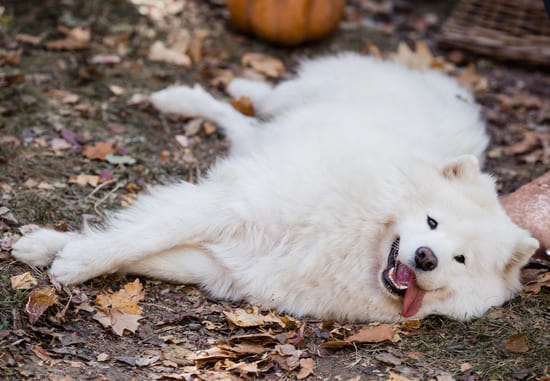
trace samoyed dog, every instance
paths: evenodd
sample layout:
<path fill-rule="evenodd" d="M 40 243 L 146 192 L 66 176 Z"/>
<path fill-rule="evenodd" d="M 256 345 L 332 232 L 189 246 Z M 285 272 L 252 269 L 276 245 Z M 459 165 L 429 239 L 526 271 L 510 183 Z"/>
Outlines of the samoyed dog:
<path fill-rule="evenodd" d="M 112 217 L 105 228 L 65 233 L 42 229 L 21 238 L 12 249 L 15 258 L 34 265 L 51 265 L 51 273 L 62 284 L 78 283 L 106 273 L 121 272 L 143 275 L 170 281 L 198 284 L 216 298 L 239 299 L 299 316 L 358 321 L 396 321 L 438 314 L 461 320 L 482 315 L 489 307 L 502 304 L 520 289 L 519 272 L 539 243 L 511 221 L 499 203 L 492 178 L 480 172 L 479 163 L 488 141 L 480 114 L 471 94 L 445 75 L 430 71 L 412 71 L 398 64 L 352 54 L 346 54 L 304 62 L 296 78 L 275 86 L 238 78 L 227 87 L 231 96 L 250 96 L 258 117 L 245 117 L 226 103 L 216 100 L 200 87 L 173 87 L 154 93 L 150 99 L 161 112 L 207 117 L 221 126 L 232 143 L 231 154 L 217 162 L 198 184 L 180 183 L 160 187 Z"/>

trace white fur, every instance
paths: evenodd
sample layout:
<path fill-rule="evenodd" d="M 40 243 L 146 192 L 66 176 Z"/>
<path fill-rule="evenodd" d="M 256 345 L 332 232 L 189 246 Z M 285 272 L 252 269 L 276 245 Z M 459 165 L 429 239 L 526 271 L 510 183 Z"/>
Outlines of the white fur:
<path fill-rule="evenodd" d="M 480 160 L 487 141 L 483 123 L 471 94 L 440 73 L 411 71 L 397 64 L 350 54 L 304 62 L 297 78 L 274 87 L 241 79 L 232 82 L 227 90 L 234 96 L 249 94 L 261 119 L 245 117 L 196 86 L 168 88 L 151 95 L 152 103 L 162 111 L 209 117 L 223 128 L 232 142 L 232 154 L 217 163 L 198 185 L 183 183 L 158 188 L 150 195 L 142 196 L 135 205 L 118 213 L 104 229 L 66 236 L 42 230 L 24 237 L 14 246 L 13 255 L 22 261 L 41 265 L 51 262 L 51 273 L 62 283 L 78 283 L 104 273 L 123 271 L 179 282 L 200 284 L 216 297 L 242 299 L 295 314 L 338 319 L 400 321 L 402 298 L 387 292 L 380 279 L 393 241 L 400 236 L 399 260 L 415 269 L 418 285 L 428 292 L 415 318 L 435 313 L 463 320 L 478 315 L 512 297 L 519 287 L 519 270 L 538 243 L 510 221 L 499 204 L 491 178 L 479 173 L 476 157 Z M 432 248 L 438 259 L 438 266 L 430 272 L 415 268 L 414 252 L 423 245 Z M 428 214 L 440 223 L 434 231 L 425 222 Z M 453 257 L 464 254 L 467 263 L 461 265 Z"/>

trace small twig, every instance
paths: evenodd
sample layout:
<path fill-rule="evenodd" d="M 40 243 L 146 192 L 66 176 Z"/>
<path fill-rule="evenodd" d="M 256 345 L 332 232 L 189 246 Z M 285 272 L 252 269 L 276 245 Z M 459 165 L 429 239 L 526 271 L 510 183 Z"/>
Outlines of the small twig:
<path fill-rule="evenodd" d="M 94 188 L 94 190 L 85 198 L 88 199 L 90 198 L 101 189 L 107 185 L 108 185 L 116 181 L 116 179 L 111 179 L 100 184 Z"/>
<path fill-rule="evenodd" d="M 97 208 L 112 194 L 118 190 L 121 186 L 120 184 L 117 184 L 113 189 L 102 198 L 95 203 L 94 204 L 94 210 L 98 215 L 102 215 L 102 214 Z"/>

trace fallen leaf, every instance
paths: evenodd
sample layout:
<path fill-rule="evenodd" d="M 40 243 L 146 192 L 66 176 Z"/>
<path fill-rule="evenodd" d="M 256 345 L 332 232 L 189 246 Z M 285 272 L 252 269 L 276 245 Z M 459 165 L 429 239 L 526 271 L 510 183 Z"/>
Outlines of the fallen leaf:
<path fill-rule="evenodd" d="M 91 33 L 90 29 L 86 28 L 78 27 L 72 28 L 68 28 L 64 26 L 59 26 L 58 30 L 67 36 L 65 38 L 47 42 L 45 45 L 48 49 L 63 50 L 75 50 L 86 49 L 90 47 Z"/>
<path fill-rule="evenodd" d="M 398 374 L 394 373 L 390 371 L 390 372 L 389 376 L 388 381 L 412 381 L 412 380 L 404 376 L 402 376 Z"/>
<path fill-rule="evenodd" d="M 121 164 L 125 164 L 132 165 L 136 163 L 136 159 L 128 155 L 117 155 L 109 154 L 105 156 L 105 161 L 111 164 L 117 165 Z"/>
<path fill-rule="evenodd" d="M 540 145 L 540 139 L 539 135 L 536 131 L 532 131 L 526 130 L 522 135 L 522 140 L 509 146 L 503 147 L 503 153 L 507 155 L 514 155 L 523 154 L 528 152 Z"/>
<path fill-rule="evenodd" d="M 243 66 L 248 66 L 259 73 L 271 78 L 276 78 L 280 76 L 285 70 L 283 62 L 279 59 L 274 57 L 259 53 L 247 53 L 242 56 L 241 62 Z"/>
<path fill-rule="evenodd" d="M 214 124 L 207 121 L 203 123 L 203 129 L 206 135 L 210 135 L 216 132 L 217 130 L 216 126 Z"/>
<path fill-rule="evenodd" d="M 237 99 L 232 101 L 231 103 L 232 107 L 244 115 L 253 117 L 255 114 L 254 107 L 252 102 L 250 98 L 245 96 L 242 96 Z"/>
<path fill-rule="evenodd" d="M 0 143 L 5 144 L 9 144 L 14 146 L 15 147 L 19 147 L 21 143 L 20 139 L 12 135 L 5 135 L 1 137 L 0 138 Z"/>
<path fill-rule="evenodd" d="M 196 356 L 194 360 L 196 365 L 200 367 L 208 363 L 213 362 L 220 360 L 227 359 L 234 359 L 239 356 L 235 353 L 219 347 L 213 347 L 206 350 L 200 351 L 196 354 Z"/>
<path fill-rule="evenodd" d="M 29 316 L 29 320 L 31 324 L 34 324 L 45 311 L 51 306 L 57 303 L 57 297 L 56 293 L 55 288 L 47 286 L 49 287 L 40 288 L 33 290 L 29 295 L 28 300 L 26 306 L 26 311 Z"/>
<path fill-rule="evenodd" d="M 28 289 L 38 284 L 37 280 L 29 273 L 31 272 L 25 272 L 25 273 L 18 275 L 12 276 L 10 279 L 12 288 L 17 289 Z"/>
<path fill-rule="evenodd" d="M 415 47 L 415 51 L 411 50 L 408 45 L 404 42 L 400 42 L 398 45 L 397 52 L 392 55 L 393 59 L 412 69 L 422 70 L 430 68 L 434 59 L 430 49 L 427 44 L 423 41 L 417 41 Z"/>
<path fill-rule="evenodd" d="M 74 175 L 69 177 L 69 183 L 75 183 L 81 186 L 89 185 L 93 187 L 97 186 L 99 182 L 99 176 L 93 175 L 80 174 L 78 175 Z"/>
<path fill-rule="evenodd" d="M 300 370 L 298 372 L 296 376 L 299 380 L 307 378 L 309 376 L 314 374 L 315 361 L 311 358 L 301 358 L 299 362 L 300 366 Z"/>
<path fill-rule="evenodd" d="M 53 138 L 51 142 L 51 147 L 53 151 L 59 154 L 63 151 L 70 149 L 72 146 L 69 142 L 64 139 L 60 138 Z"/>
<path fill-rule="evenodd" d="M 169 345 L 169 346 L 162 348 L 162 358 L 173 362 L 179 365 L 192 365 L 196 357 L 195 352 L 188 349 L 182 346 L 178 345 Z"/>
<path fill-rule="evenodd" d="M 138 304 L 143 298 L 145 296 L 145 292 L 139 279 L 137 277 L 134 282 L 128 283 L 123 288 L 117 292 L 113 293 L 104 292 L 96 297 L 95 303 L 103 307 L 107 307 L 120 309 L 122 312 L 130 314 L 139 314 L 142 312 L 141 308 Z"/>
<path fill-rule="evenodd" d="M 116 85 L 109 85 L 108 87 L 112 94 L 116 96 L 118 96 L 124 94 L 125 92 L 124 88 L 120 86 Z"/>
<path fill-rule="evenodd" d="M 23 33 L 17 33 L 15 37 L 18 42 L 25 43 L 31 45 L 35 45 L 35 46 L 40 44 L 42 40 L 42 37 L 36 36 L 31 35 Z"/>
<path fill-rule="evenodd" d="M 475 93 L 482 93 L 487 91 L 489 87 L 488 79 L 479 75 L 478 75 L 474 64 L 470 64 L 464 69 L 457 79 L 463 86 Z"/>
<path fill-rule="evenodd" d="M 401 365 L 402 361 L 401 358 L 398 357 L 388 352 L 382 352 L 375 355 L 375 359 L 389 365 L 397 366 Z"/>
<path fill-rule="evenodd" d="M 297 369 L 300 365 L 300 358 L 304 352 L 302 350 L 296 349 L 293 345 L 289 344 L 279 344 L 275 346 L 274 351 L 271 355 L 272 359 L 283 369 L 287 371 L 291 371 Z"/>
<path fill-rule="evenodd" d="M 461 363 L 460 366 L 460 370 L 461 372 L 465 372 L 470 370 L 474 367 L 471 364 L 466 362 L 467 363 Z"/>
<path fill-rule="evenodd" d="M 546 272 L 540 274 L 539 273 L 537 277 L 534 281 L 530 282 L 523 286 L 523 291 L 525 292 L 537 294 L 540 293 L 541 289 L 544 287 L 550 288 L 550 271 L 546 271 Z"/>
<path fill-rule="evenodd" d="M 188 148 L 189 146 L 189 139 L 184 135 L 176 135 L 175 138 L 176 142 L 181 146 L 185 148 Z"/>
<path fill-rule="evenodd" d="M 123 312 L 118 309 L 110 308 L 96 307 L 97 313 L 93 317 L 105 327 L 111 327 L 117 335 L 122 336 L 125 330 L 135 333 L 135 332 L 139 326 L 139 320 L 143 318 L 141 315 L 128 314 Z"/>
<path fill-rule="evenodd" d="M 385 341 L 398 342 L 400 339 L 397 333 L 397 326 L 390 324 L 381 324 L 376 326 L 368 326 L 363 328 L 355 334 L 345 340 L 354 343 L 375 343 Z"/>
<path fill-rule="evenodd" d="M 180 51 L 171 49 L 165 46 L 165 44 L 161 41 L 155 41 L 149 50 L 148 59 L 152 61 L 159 61 L 168 63 L 180 66 L 190 67 L 192 63 L 190 57 L 186 54 Z"/>
<path fill-rule="evenodd" d="M 509 337 L 504 344 L 504 348 L 509 351 L 515 353 L 524 353 L 529 351 L 530 347 L 525 333 L 519 333 L 521 334 L 516 334 Z"/>
<path fill-rule="evenodd" d="M 33 189 L 37 187 L 39 183 L 35 180 L 31 178 L 28 178 L 23 184 L 24 187 L 28 189 Z"/>
<path fill-rule="evenodd" d="M 111 327 L 117 335 L 122 336 L 125 330 L 135 333 L 139 325 L 138 321 L 142 319 L 141 312 L 141 308 L 137 303 L 143 299 L 145 293 L 138 278 L 134 282 L 126 284 L 124 288 L 115 293 L 111 293 L 105 292 L 97 296 L 95 301 L 97 313 L 94 315 L 94 319 L 98 321 L 105 327 Z"/>
<path fill-rule="evenodd" d="M 110 142 L 99 142 L 93 145 L 84 145 L 82 154 L 86 157 L 91 160 L 97 159 L 98 160 L 105 160 L 106 156 L 110 154 L 114 154 L 117 150 L 117 144 Z"/>
<path fill-rule="evenodd" d="M 414 319 L 416 320 L 411 320 L 405 321 L 401 323 L 401 328 L 409 330 L 418 329 L 421 327 L 421 320 L 419 319 Z"/>
<path fill-rule="evenodd" d="M 46 350 L 38 346 L 34 346 L 31 350 L 36 356 L 46 363 L 48 363 L 48 364 L 54 361 L 54 360 Z"/>
<path fill-rule="evenodd" d="M 236 309 L 232 311 L 223 311 L 224 314 L 230 322 L 236 326 L 241 327 L 248 327 L 259 326 L 263 324 L 263 317 L 260 313 L 259 308 L 255 306 L 246 310 L 242 309 Z"/>

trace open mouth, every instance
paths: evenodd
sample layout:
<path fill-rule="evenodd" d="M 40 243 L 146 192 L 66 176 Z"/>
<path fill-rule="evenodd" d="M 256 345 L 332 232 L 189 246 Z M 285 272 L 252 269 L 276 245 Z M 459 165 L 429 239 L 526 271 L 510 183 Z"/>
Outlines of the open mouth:
<path fill-rule="evenodd" d="M 410 317 L 416 314 L 422 305 L 422 300 L 426 292 L 417 286 L 415 271 L 411 268 L 400 262 L 397 258 L 399 254 L 400 240 L 398 237 L 392 244 L 388 257 L 386 269 L 382 273 L 382 280 L 385 287 L 393 294 L 403 296 L 403 306 L 401 314 L 404 317 Z"/>

